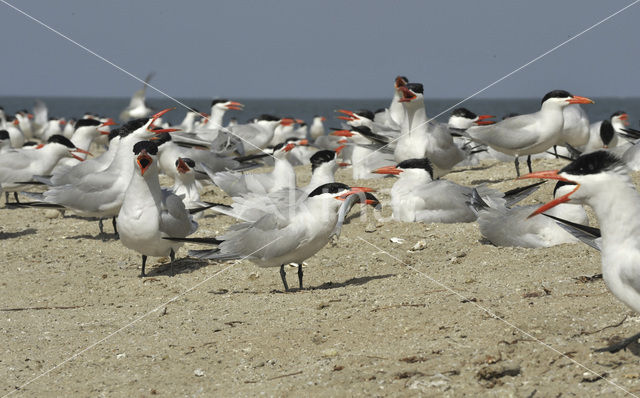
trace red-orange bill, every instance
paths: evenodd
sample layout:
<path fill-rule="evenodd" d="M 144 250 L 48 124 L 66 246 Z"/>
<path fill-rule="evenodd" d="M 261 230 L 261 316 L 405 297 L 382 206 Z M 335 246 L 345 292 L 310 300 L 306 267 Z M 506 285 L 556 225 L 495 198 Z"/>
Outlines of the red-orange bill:
<path fill-rule="evenodd" d="M 533 212 L 526 218 L 530 218 L 534 216 L 542 213 L 562 203 L 568 202 L 570 199 L 569 197 L 578 190 L 580 186 L 576 184 L 576 188 L 570 192 L 547 203 L 543 205 Z"/>

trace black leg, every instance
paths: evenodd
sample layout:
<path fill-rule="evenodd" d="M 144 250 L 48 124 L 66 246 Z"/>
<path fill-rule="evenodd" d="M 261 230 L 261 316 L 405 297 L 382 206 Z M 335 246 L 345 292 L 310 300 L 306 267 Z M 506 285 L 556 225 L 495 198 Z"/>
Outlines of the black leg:
<path fill-rule="evenodd" d="M 303 288 L 303 267 L 302 263 L 299 263 L 298 266 L 298 271 L 299 287 L 301 291 Z"/>
<path fill-rule="evenodd" d="M 114 229 L 114 233 L 117 239 L 118 237 L 119 239 L 119 234 L 117 228 L 117 221 L 115 215 L 112 219 L 112 224 Z"/>
<path fill-rule="evenodd" d="M 175 262 L 175 253 L 173 249 L 171 249 L 170 254 L 170 259 L 171 273 L 172 277 L 174 275 L 173 264 L 174 260 Z"/>
<path fill-rule="evenodd" d="M 640 338 L 640 333 L 634 335 L 629 338 L 625 339 L 619 343 L 611 345 L 612 346 L 602 348 L 600 349 L 596 349 L 595 352 L 606 352 L 615 353 L 623 349 L 626 349 L 626 347 L 635 342 Z"/>
<path fill-rule="evenodd" d="M 5 192 L 5 204 L 8 205 L 9 203 L 9 192 Z"/>
<path fill-rule="evenodd" d="M 18 193 L 16 192 L 14 192 L 14 198 L 16 202 L 16 203 L 20 203 L 18 197 Z"/>
<path fill-rule="evenodd" d="M 553 146 L 555 157 L 556 159 L 560 158 L 558 156 L 557 150 L 557 146 L 555 145 Z"/>
<path fill-rule="evenodd" d="M 531 156 L 532 155 L 528 155 L 527 158 L 527 164 L 529 172 L 530 173 L 532 173 Z"/>
<path fill-rule="evenodd" d="M 99 222 L 99 230 L 101 235 L 105 234 L 104 233 L 103 224 L 103 220 L 104 219 L 100 218 L 98 224 Z"/>
<path fill-rule="evenodd" d="M 142 255 L 142 270 L 140 276 L 141 277 L 145 277 L 145 269 L 147 258 L 147 256 L 146 255 Z"/>
<path fill-rule="evenodd" d="M 520 177 L 519 166 L 519 161 L 517 156 L 516 155 L 514 163 L 515 165 L 517 176 L 518 177 Z"/>
<path fill-rule="evenodd" d="M 283 263 L 280 267 L 280 274 L 284 287 L 285 291 L 289 291 L 288 285 L 286 279 L 286 274 L 284 270 L 284 265 Z"/>

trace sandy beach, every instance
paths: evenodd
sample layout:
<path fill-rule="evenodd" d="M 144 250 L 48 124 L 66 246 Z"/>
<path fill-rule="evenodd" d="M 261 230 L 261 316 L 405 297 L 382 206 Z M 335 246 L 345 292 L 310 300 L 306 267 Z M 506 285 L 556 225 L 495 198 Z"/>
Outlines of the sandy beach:
<path fill-rule="evenodd" d="M 278 268 L 260 268 L 247 261 L 218 263 L 186 258 L 187 249 L 203 247 L 188 244 L 179 251 L 172 276 L 166 259 L 151 258 L 147 266 L 148 278 L 139 278 L 141 257 L 110 236 L 104 242 L 98 234 L 97 222 L 39 209 L 10 209 L 0 208 L 1 281 L 0 328 L 2 394 L 16 392 L 11 396 L 168 396 L 507 396 L 530 397 L 582 396 L 624 396 L 626 391 L 640 393 L 639 346 L 614 354 L 592 352 L 616 338 L 628 337 L 640 330 L 640 317 L 617 300 L 595 274 L 601 273 L 600 254 L 582 243 L 543 249 L 502 248 L 483 242 L 476 224 L 424 224 L 391 222 L 389 207 L 376 217 L 371 208 L 354 210 L 339 239 L 308 260 L 305 272 L 306 290 L 283 293 Z M 489 163 L 449 174 L 446 178 L 465 185 L 484 184 L 505 191 L 530 182 L 513 180 L 514 171 L 511 163 Z M 386 204 L 394 178 L 352 181 L 350 170 L 339 170 L 337 181 L 379 189 L 376 195 Z M 206 213 L 195 236 L 213 236 L 235 222 L 228 217 Z M 549 201 L 554 184 L 547 183 L 523 204 Z M 557 168 L 566 161 L 534 160 L 534 170 Z M 231 203 L 211 186 L 203 199 Z M 309 180 L 310 168 L 298 166 L 299 184 Z M 289 285 L 298 287 L 294 269 L 289 271 Z M 422 250 L 410 250 L 420 241 L 426 242 Z"/>

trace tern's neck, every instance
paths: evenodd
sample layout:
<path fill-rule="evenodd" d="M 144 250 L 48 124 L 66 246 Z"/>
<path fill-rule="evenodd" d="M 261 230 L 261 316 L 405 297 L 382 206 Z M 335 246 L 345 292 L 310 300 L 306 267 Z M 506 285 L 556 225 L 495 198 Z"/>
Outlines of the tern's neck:
<path fill-rule="evenodd" d="M 296 179 L 295 172 L 292 166 L 286 158 L 283 159 L 277 158 L 274 163 L 273 176 L 275 176 L 275 180 L 273 190 L 277 190 L 285 188 L 295 188 Z"/>
<path fill-rule="evenodd" d="M 323 163 L 319 166 L 313 171 L 311 179 L 308 185 L 310 189 L 314 189 L 319 186 L 329 183 L 335 182 L 334 174 L 337 169 L 337 165 L 334 159 L 333 161 Z"/>
<path fill-rule="evenodd" d="M 223 126 L 222 124 L 223 122 L 223 117 L 226 111 L 225 109 L 221 109 L 217 107 L 213 106 L 211 110 L 211 116 L 210 116 L 208 124 L 209 124 L 210 128 L 219 128 Z"/>
<path fill-rule="evenodd" d="M 400 97 L 398 90 L 394 89 L 394 94 L 391 103 L 389 107 L 389 114 L 391 118 L 395 123 L 400 124 L 402 121 L 405 113 L 402 105 L 399 101 Z"/>
<path fill-rule="evenodd" d="M 90 130 L 86 131 L 84 130 L 77 132 L 72 136 L 71 140 L 75 147 L 85 150 L 89 150 L 91 144 L 95 138 L 96 134 Z M 82 153 L 77 155 L 85 159 L 87 155 Z"/>
<path fill-rule="evenodd" d="M 195 119 L 196 114 L 194 112 L 188 111 L 180 126 L 183 130 L 188 132 L 193 130 Z"/>
<path fill-rule="evenodd" d="M 414 103 L 404 106 L 405 114 L 404 119 L 402 123 L 402 134 L 413 133 L 427 126 L 426 125 L 427 119 L 426 110 L 423 103 L 413 104 Z"/>
<path fill-rule="evenodd" d="M 134 201 L 139 203 L 141 205 L 148 204 L 150 200 L 153 200 L 159 210 L 162 197 L 161 189 L 159 181 L 157 164 L 154 160 L 146 171 L 144 177 L 138 170 L 134 171 L 126 195 Z"/>
<path fill-rule="evenodd" d="M 173 191 L 177 196 L 185 195 L 185 202 L 191 202 L 200 201 L 200 196 L 194 179 L 193 177 L 184 181 L 180 178 L 176 178 L 174 184 Z"/>
<path fill-rule="evenodd" d="M 603 244 L 603 251 L 610 247 L 627 244 L 629 239 L 636 239 L 640 234 L 640 220 L 637 216 L 640 212 L 640 195 L 629 178 L 624 179 L 618 179 L 611 182 L 606 190 L 601 191 L 587 202 L 594 210 L 600 227 L 602 232 Z"/>

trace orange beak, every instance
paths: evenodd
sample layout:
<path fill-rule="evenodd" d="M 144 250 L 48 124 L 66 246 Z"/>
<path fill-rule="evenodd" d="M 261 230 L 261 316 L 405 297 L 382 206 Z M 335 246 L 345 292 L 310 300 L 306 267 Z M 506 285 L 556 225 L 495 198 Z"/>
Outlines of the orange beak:
<path fill-rule="evenodd" d="M 77 148 L 72 151 L 72 152 L 76 152 L 85 154 L 89 156 L 93 156 L 90 152 L 79 148 Z"/>
<path fill-rule="evenodd" d="M 410 90 L 404 86 L 402 86 L 398 88 L 403 95 L 403 98 L 399 99 L 399 102 L 409 102 L 418 97 Z"/>
<path fill-rule="evenodd" d="M 623 123 L 625 126 L 629 126 L 630 122 L 629 124 L 628 118 L 628 114 L 624 113 L 619 116 L 619 119 L 623 121 Z"/>
<path fill-rule="evenodd" d="M 184 174 L 191 170 L 190 169 L 188 165 L 184 162 L 182 158 L 178 158 L 178 164 L 176 168 L 179 173 Z"/>
<path fill-rule="evenodd" d="M 493 124 L 496 122 L 489 120 L 485 120 L 488 119 L 495 118 L 495 116 L 493 115 L 480 115 L 479 114 L 478 119 L 475 123 L 477 125 L 488 125 Z"/>
<path fill-rule="evenodd" d="M 232 101 L 225 107 L 230 110 L 243 110 L 244 105 L 238 102 Z"/>
<path fill-rule="evenodd" d="M 177 108 L 173 107 L 172 108 L 168 108 L 161 111 L 157 113 L 152 116 L 152 120 L 147 129 L 150 131 L 154 124 L 157 119 L 161 117 L 168 112 Z"/>
<path fill-rule="evenodd" d="M 571 99 L 567 100 L 570 104 L 593 104 L 596 103 L 592 100 L 586 97 L 577 96 L 573 96 Z"/>
<path fill-rule="evenodd" d="M 334 136 L 347 137 L 351 137 L 355 134 L 352 133 L 348 130 L 335 130 L 337 131 L 333 131 L 330 135 Z"/>
<path fill-rule="evenodd" d="M 288 118 L 283 118 L 280 122 L 281 125 L 285 126 L 289 126 L 295 123 L 294 119 Z"/>
<path fill-rule="evenodd" d="M 569 197 L 579 189 L 580 185 L 576 183 L 576 188 L 567 194 L 557 198 L 543 205 L 536 210 L 527 217 L 529 218 L 542 213 L 562 203 L 564 203 L 570 200 Z M 549 171 L 544 171 L 531 173 L 520 177 L 518 179 L 538 178 L 545 179 L 553 179 L 568 182 L 573 182 L 559 175 L 558 174 L 558 170 L 551 170 Z"/>
<path fill-rule="evenodd" d="M 147 171 L 153 161 L 151 157 L 147 154 L 146 150 L 143 149 L 140 154 L 137 158 L 137 163 L 140 168 L 142 176 Z"/>
<path fill-rule="evenodd" d="M 295 144 L 291 143 L 288 144 L 283 148 L 284 152 L 288 152 L 292 150 L 295 146 Z"/>
<path fill-rule="evenodd" d="M 322 122 L 326 121 L 326 117 L 322 116 L 321 119 L 321 121 L 324 121 Z"/>
<path fill-rule="evenodd" d="M 110 126 L 114 125 L 118 125 L 117 124 L 112 118 L 108 118 L 108 120 L 101 124 L 100 127 Z"/>
<path fill-rule="evenodd" d="M 342 145 L 338 147 L 335 150 L 335 151 L 338 155 L 346 146 L 347 145 Z"/>
<path fill-rule="evenodd" d="M 351 165 L 351 164 L 344 162 L 339 162 L 338 165 L 340 167 L 347 167 Z"/>
<path fill-rule="evenodd" d="M 150 131 L 156 134 L 167 133 L 181 131 L 180 129 L 172 128 L 169 128 L 165 129 L 157 129 Z"/>
<path fill-rule="evenodd" d="M 19 120 L 18 119 L 14 119 L 13 124 L 17 126 L 18 124 L 19 126 Z"/>
<path fill-rule="evenodd" d="M 397 168 L 394 164 L 394 166 L 388 166 L 382 167 L 373 171 L 373 173 L 380 174 L 398 175 L 402 173 L 402 170 Z"/>
<path fill-rule="evenodd" d="M 304 146 L 309 145 L 309 141 L 306 139 L 304 139 L 299 141 L 298 145 L 300 145 Z"/>

